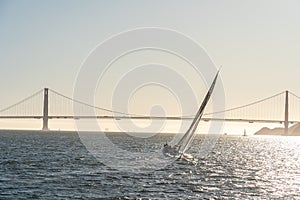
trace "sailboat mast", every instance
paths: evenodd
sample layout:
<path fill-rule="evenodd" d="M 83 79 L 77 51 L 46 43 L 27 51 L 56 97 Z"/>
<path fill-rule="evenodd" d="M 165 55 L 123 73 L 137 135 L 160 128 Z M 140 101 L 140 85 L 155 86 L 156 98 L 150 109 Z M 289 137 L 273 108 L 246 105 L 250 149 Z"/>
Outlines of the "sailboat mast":
<path fill-rule="evenodd" d="M 183 152 L 186 148 L 186 147 L 189 143 L 193 137 L 194 134 L 196 130 L 202 116 L 205 108 L 210 98 L 214 88 L 219 72 L 218 70 L 217 74 L 216 74 L 211 86 L 206 95 L 201 105 L 198 110 L 194 119 L 189 128 L 182 138 L 181 139 L 176 146 L 177 147 L 180 149 L 182 144 L 185 142 L 186 142 L 186 146 L 183 148 Z"/>

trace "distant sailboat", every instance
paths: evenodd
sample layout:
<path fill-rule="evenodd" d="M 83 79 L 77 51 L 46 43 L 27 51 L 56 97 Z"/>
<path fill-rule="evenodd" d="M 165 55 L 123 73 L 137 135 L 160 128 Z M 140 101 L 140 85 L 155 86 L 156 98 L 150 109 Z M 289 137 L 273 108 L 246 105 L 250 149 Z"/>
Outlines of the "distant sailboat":
<path fill-rule="evenodd" d="M 188 130 L 174 147 L 172 147 L 166 143 L 163 148 L 163 153 L 164 155 L 169 157 L 188 158 L 191 156 L 187 154 L 185 154 L 185 152 L 191 143 L 194 138 L 195 134 L 195 132 L 203 114 L 205 108 L 211 96 L 215 86 L 219 72 L 220 71 L 218 71 L 205 97 L 190 126 Z"/>
<path fill-rule="evenodd" d="M 244 129 L 244 133 L 243 136 L 247 136 L 246 131 L 246 129 Z"/>

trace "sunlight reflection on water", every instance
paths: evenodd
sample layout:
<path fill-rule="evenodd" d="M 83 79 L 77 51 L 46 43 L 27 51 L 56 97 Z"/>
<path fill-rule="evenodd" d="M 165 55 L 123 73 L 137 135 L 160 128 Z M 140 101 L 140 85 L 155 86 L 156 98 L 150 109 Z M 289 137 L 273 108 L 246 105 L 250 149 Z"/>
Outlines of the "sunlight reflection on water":
<path fill-rule="evenodd" d="M 36 198 L 47 199 L 125 198 L 133 199 L 139 197 L 158 199 L 164 198 L 171 199 L 197 199 L 201 198 L 232 199 L 268 199 L 272 198 L 289 199 L 300 199 L 300 176 L 299 172 L 300 166 L 300 137 L 246 136 L 222 136 L 207 157 L 200 159 L 196 165 L 182 161 L 176 162 L 166 168 L 149 173 L 132 174 L 115 170 L 103 165 L 90 155 L 81 143 L 76 133 L 50 132 L 52 133 L 0 131 L 0 199 Z M 122 144 L 128 150 L 138 150 L 143 151 L 150 147 L 159 149 L 166 140 L 170 140 L 172 136 L 168 135 L 152 138 L 152 143 L 141 140 L 135 141 L 125 140 L 123 135 L 114 134 L 114 142 Z M 198 135 L 189 151 L 193 156 L 198 154 L 203 136 Z"/>

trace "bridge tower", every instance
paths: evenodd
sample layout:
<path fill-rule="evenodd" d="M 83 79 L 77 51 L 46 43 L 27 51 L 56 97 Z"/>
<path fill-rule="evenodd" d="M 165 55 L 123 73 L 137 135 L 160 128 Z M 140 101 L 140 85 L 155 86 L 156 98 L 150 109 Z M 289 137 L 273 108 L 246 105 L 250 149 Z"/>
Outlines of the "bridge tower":
<path fill-rule="evenodd" d="M 289 100 L 288 93 L 290 92 L 286 91 L 285 94 L 285 113 L 284 128 L 284 135 L 288 135 L 289 117 L 288 119 L 289 113 Z"/>
<path fill-rule="evenodd" d="M 44 88 L 44 97 L 43 112 L 43 126 L 42 130 L 45 131 L 49 130 L 48 125 L 48 88 Z"/>

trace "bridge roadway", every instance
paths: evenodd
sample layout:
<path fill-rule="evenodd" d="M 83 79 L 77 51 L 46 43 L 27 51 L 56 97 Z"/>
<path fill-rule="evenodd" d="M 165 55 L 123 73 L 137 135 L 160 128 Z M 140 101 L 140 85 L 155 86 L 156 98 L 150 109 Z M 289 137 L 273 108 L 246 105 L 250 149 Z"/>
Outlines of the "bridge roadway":
<path fill-rule="evenodd" d="M 152 119 L 155 120 L 193 120 L 193 118 L 191 117 L 183 117 L 169 116 L 165 117 L 153 116 L 154 117 L 148 116 L 73 116 L 68 115 L 64 116 L 48 116 L 48 119 L 73 119 L 77 120 L 82 119 L 91 119 L 95 118 L 100 119 L 113 119 L 117 120 L 126 119 L 132 119 L 143 120 L 141 119 L 148 120 Z M 203 117 L 201 120 L 206 122 L 211 121 L 220 121 L 239 122 L 260 123 L 284 123 L 284 121 L 282 120 L 266 120 L 246 119 L 234 119 L 226 118 L 228 119 L 216 118 L 209 118 Z M 42 116 L 0 116 L 0 119 L 41 119 L 44 117 Z M 289 124 L 299 123 L 300 121 L 288 121 Z"/>

